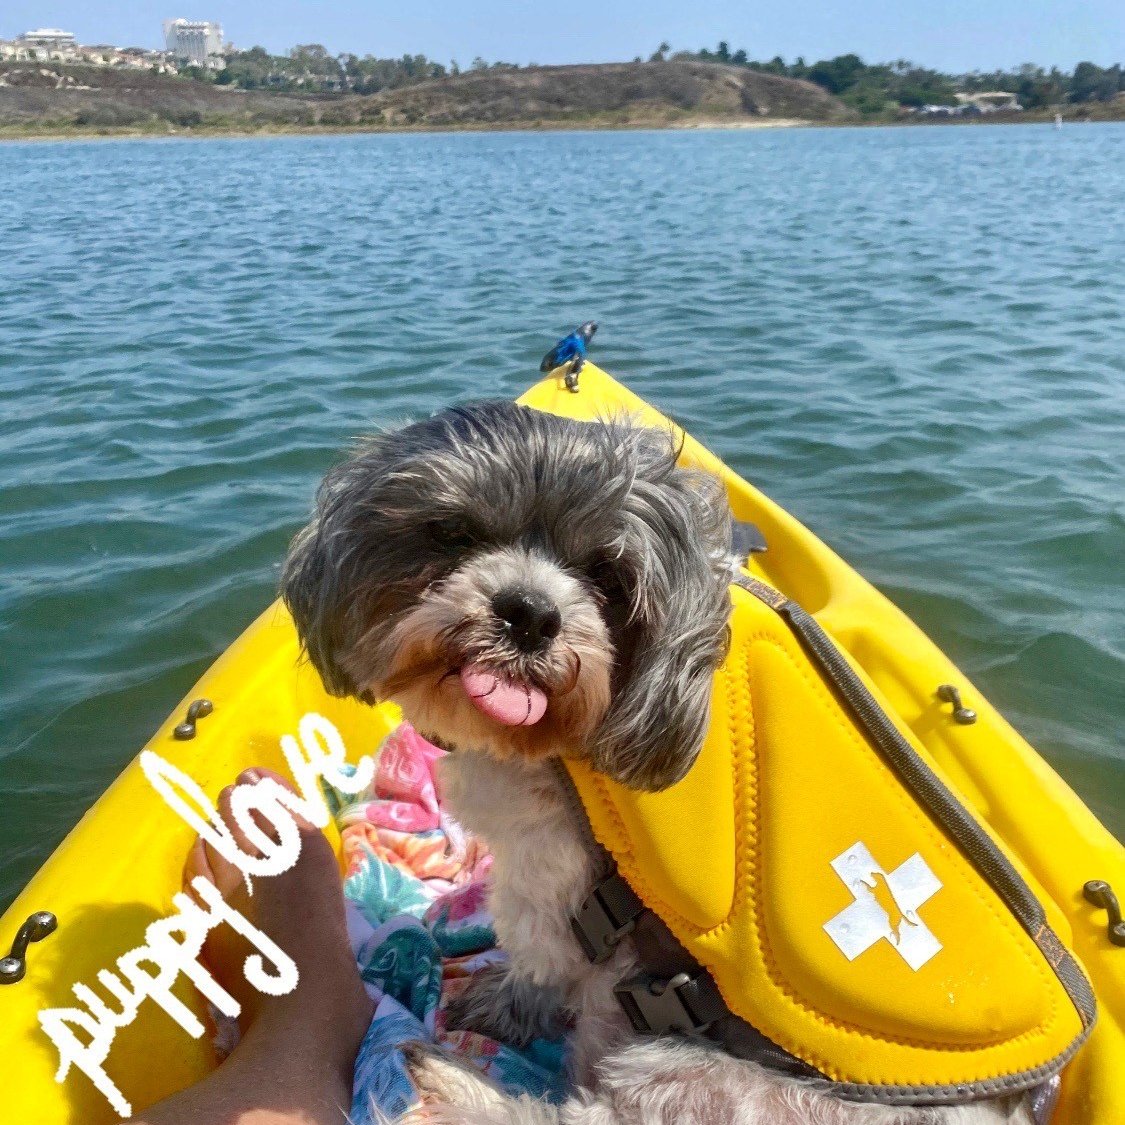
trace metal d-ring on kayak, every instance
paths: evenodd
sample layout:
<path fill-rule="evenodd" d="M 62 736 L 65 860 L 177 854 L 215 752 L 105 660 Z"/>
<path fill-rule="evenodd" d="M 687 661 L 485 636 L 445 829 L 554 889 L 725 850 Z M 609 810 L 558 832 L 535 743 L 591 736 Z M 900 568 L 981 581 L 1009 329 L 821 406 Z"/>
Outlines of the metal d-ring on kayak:
<path fill-rule="evenodd" d="M 0 985 L 13 984 L 23 979 L 26 973 L 28 945 L 38 942 L 55 932 L 58 926 L 56 915 L 46 911 L 40 911 L 31 915 L 18 931 L 8 955 L 0 960 Z"/>
<path fill-rule="evenodd" d="M 200 698 L 192 701 L 187 710 L 185 719 L 173 729 L 173 737 L 179 741 L 185 741 L 193 739 L 196 734 L 196 721 L 211 714 L 213 710 L 213 704 L 209 699 Z"/>

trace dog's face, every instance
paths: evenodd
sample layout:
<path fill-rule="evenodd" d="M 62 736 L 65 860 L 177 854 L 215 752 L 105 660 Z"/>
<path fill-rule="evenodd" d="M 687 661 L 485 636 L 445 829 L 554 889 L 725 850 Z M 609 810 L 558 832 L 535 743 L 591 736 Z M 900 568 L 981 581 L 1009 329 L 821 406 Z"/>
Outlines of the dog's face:
<path fill-rule="evenodd" d="M 661 789 L 682 777 L 695 759 L 707 727 L 711 677 L 725 651 L 731 522 L 723 489 L 715 479 L 676 468 L 672 435 L 619 422 L 579 424 L 503 401 L 466 405 L 367 441 L 348 462 L 331 472 L 320 489 L 315 518 L 293 541 L 281 588 L 308 653 L 331 693 L 395 700 L 418 729 L 449 749 L 537 759 L 553 755 L 587 756 L 595 768 L 634 788 Z"/>

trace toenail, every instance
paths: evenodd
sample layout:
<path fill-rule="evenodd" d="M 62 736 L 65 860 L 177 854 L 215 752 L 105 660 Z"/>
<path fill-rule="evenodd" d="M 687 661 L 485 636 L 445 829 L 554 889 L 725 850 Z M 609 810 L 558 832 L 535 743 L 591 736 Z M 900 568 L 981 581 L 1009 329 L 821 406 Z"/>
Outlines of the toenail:
<path fill-rule="evenodd" d="M 242 771 L 238 780 L 241 782 L 256 783 L 262 779 L 263 775 L 257 768 L 252 767 Z"/>

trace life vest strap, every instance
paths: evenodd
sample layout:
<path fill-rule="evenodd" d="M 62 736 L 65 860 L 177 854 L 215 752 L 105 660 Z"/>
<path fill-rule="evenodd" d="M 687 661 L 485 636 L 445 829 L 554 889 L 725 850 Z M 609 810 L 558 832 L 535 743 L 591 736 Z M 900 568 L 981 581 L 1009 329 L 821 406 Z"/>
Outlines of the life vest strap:
<path fill-rule="evenodd" d="M 702 1036 L 735 1057 L 750 1060 L 780 1072 L 808 1080 L 821 1078 L 817 1070 L 785 1051 L 744 1020 L 732 1014 L 711 975 L 683 946 L 660 917 L 646 907 L 618 871 L 613 861 L 600 845 L 592 844 L 596 860 L 608 873 L 596 884 L 571 922 L 577 941 L 593 964 L 607 960 L 623 937 L 630 936 L 643 971 L 618 983 L 614 993 L 637 1033 L 659 1035 L 674 1031 L 691 1036 Z M 577 800 L 570 777 L 563 770 L 559 771 L 564 791 Z M 578 815 L 585 821 L 579 802 Z"/>
<path fill-rule="evenodd" d="M 620 941 L 633 930 L 637 920 L 646 910 L 644 903 L 620 873 L 615 869 L 595 885 L 571 921 L 573 931 L 584 952 L 592 963 L 601 963 L 609 958 Z"/>
<path fill-rule="evenodd" d="M 674 1031 L 690 1035 L 702 1033 L 714 1023 L 730 1014 L 713 979 L 701 967 L 694 973 L 680 972 L 670 978 L 657 977 L 642 972 L 615 985 L 615 994 L 636 1030 L 642 1034 L 662 1035 Z"/>

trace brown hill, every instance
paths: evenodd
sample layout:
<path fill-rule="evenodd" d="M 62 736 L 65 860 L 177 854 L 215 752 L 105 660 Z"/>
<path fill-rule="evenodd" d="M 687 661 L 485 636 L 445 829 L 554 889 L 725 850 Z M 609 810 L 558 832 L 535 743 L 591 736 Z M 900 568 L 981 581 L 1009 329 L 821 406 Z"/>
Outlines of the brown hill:
<path fill-rule="evenodd" d="M 354 99 L 343 99 L 340 110 L 358 109 L 366 120 L 378 113 L 388 125 L 458 126 L 580 122 L 612 124 L 666 124 L 697 121 L 747 121 L 777 118 L 825 122 L 847 120 L 852 114 L 840 101 L 814 84 L 727 66 L 687 61 L 542 67 L 474 72 L 378 94 L 353 107 Z"/>
<path fill-rule="evenodd" d="M 53 64 L 0 64 L 0 135 L 84 132 L 124 132 L 301 130 L 307 128 L 412 129 L 556 127 L 570 125 L 614 127 L 766 122 L 779 119 L 818 122 L 844 122 L 854 116 L 841 102 L 813 84 L 737 68 L 690 61 L 660 63 L 607 64 L 475 71 L 368 96 L 248 91 L 146 71 Z"/>
<path fill-rule="evenodd" d="M 307 100 L 266 92 L 244 92 L 189 79 L 140 70 L 47 63 L 33 64 L 0 64 L 0 134 L 36 133 L 168 131 L 202 126 L 251 129 L 288 124 L 312 123 Z"/>

